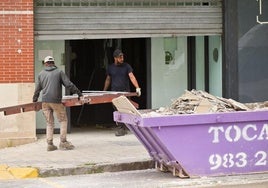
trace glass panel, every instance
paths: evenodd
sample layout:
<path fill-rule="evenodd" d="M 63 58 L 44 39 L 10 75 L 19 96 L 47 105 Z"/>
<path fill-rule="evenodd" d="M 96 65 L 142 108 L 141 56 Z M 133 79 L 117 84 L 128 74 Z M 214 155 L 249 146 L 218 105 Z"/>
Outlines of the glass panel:
<path fill-rule="evenodd" d="M 267 88 L 268 80 L 268 75 L 267 73 L 268 67 L 268 15 L 268 1 L 266 0 L 252 1 L 254 0 L 238 0 L 238 21 L 239 25 L 238 32 L 239 39 L 238 44 L 238 59 L 239 81 L 239 102 L 257 102 L 264 101 L 268 100 L 268 86 Z M 262 22 L 267 22 L 266 24 L 260 24 L 256 21 L 258 20 Z"/>
<path fill-rule="evenodd" d="M 152 108 L 157 108 L 165 106 L 170 105 L 172 99 L 175 99 L 182 95 L 182 94 L 187 87 L 187 37 L 167 38 L 168 39 L 162 38 L 151 38 L 151 71 L 152 79 L 151 77 L 152 83 L 151 89 L 152 97 Z M 170 61 L 170 63 L 166 64 L 166 52 L 167 50 L 171 51 L 171 54 L 174 53 L 174 61 Z M 175 46 L 173 40 L 177 41 Z"/>
<path fill-rule="evenodd" d="M 204 53 L 205 55 L 204 44 L 204 37 L 202 36 L 198 36 L 200 37 L 196 37 L 196 89 L 199 90 L 205 90 L 205 60 Z"/>

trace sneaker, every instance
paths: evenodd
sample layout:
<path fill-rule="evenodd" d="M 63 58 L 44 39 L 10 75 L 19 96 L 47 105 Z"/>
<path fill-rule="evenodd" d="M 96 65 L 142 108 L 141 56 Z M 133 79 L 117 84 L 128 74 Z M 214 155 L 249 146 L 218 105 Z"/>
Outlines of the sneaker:
<path fill-rule="evenodd" d="M 66 141 L 64 142 L 60 142 L 59 148 L 62 150 L 70 150 L 74 149 L 74 145 L 71 144 L 73 143 Z"/>
<path fill-rule="evenodd" d="M 52 144 L 48 144 L 47 149 L 47 151 L 53 151 L 58 149 L 57 146 L 56 146 Z"/>
<path fill-rule="evenodd" d="M 115 133 L 115 136 L 123 136 L 127 134 L 127 130 L 123 127 L 119 128 Z"/>

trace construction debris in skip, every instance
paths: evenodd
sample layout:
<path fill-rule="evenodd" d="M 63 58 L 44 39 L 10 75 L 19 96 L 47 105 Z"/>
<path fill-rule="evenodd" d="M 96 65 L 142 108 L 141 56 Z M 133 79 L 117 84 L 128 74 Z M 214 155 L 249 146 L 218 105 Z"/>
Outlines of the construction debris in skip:
<path fill-rule="evenodd" d="M 259 110 L 268 109 L 268 102 L 260 103 L 240 103 L 232 99 L 228 99 L 220 97 L 214 96 L 206 92 L 199 90 L 192 90 L 190 91 L 186 90 L 184 94 L 180 97 L 172 101 L 171 105 L 168 107 L 162 107 L 156 110 L 149 113 L 147 110 L 147 115 L 153 116 L 154 115 L 166 115 L 183 114 L 206 113 L 225 112 L 244 111 Z M 143 115 L 145 115 L 144 112 Z"/>

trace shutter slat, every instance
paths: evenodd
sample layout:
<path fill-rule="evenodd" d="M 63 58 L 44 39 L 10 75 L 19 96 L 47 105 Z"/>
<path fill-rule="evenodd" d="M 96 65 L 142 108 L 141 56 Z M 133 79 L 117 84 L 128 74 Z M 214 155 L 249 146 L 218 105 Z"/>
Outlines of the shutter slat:
<path fill-rule="evenodd" d="M 222 10 L 220 1 L 218 0 L 217 6 L 198 6 L 154 7 L 126 7 L 122 8 L 118 7 L 92 7 L 52 6 L 39 6 L 35 7 L 35 38 L 38 40 L 46 40 L 59 38 L 64 39 L 101 38 L 115 38 L 120 36 L 120 38 L 135 37 L 175 36 L 190 35 L 213 35 L 222 33 Z"/>

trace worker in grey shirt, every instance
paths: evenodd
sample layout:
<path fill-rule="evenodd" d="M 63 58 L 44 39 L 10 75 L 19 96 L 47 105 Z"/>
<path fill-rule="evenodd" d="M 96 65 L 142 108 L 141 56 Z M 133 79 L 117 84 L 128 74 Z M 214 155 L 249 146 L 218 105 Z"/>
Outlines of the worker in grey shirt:
<path fill-rule="evenodd" d="M 37 102 L 39 97 L 40 92 L 42 91 L 42 110 L 45 117 L 47 126 L 46 129 L 47 142 L 48 146 L 47 147 L 47 151 L 52 151 L 58 148 L 53 144 L 54 122 L 54 118 L 53 113 L 54 111 L 60 124 L 60 141 L 59 148 L 63 150 L 68 150 L 75 149 L 71 142 L 67 141 L 67 125 L 68 123 L 66 109 L 62 102 L 62 85 L 69 89 L 73 93 L 78 94 L 78 98 L 82 98 L 82 94 L 78 88 L 71 82 L 64 72 L 58 69 L 55 65 L 54 58 L 50 56 L 46 56 L 43 62 L 45 67 L 39 74 L 37 83 L 33 97 L 33 102 Z"/>

